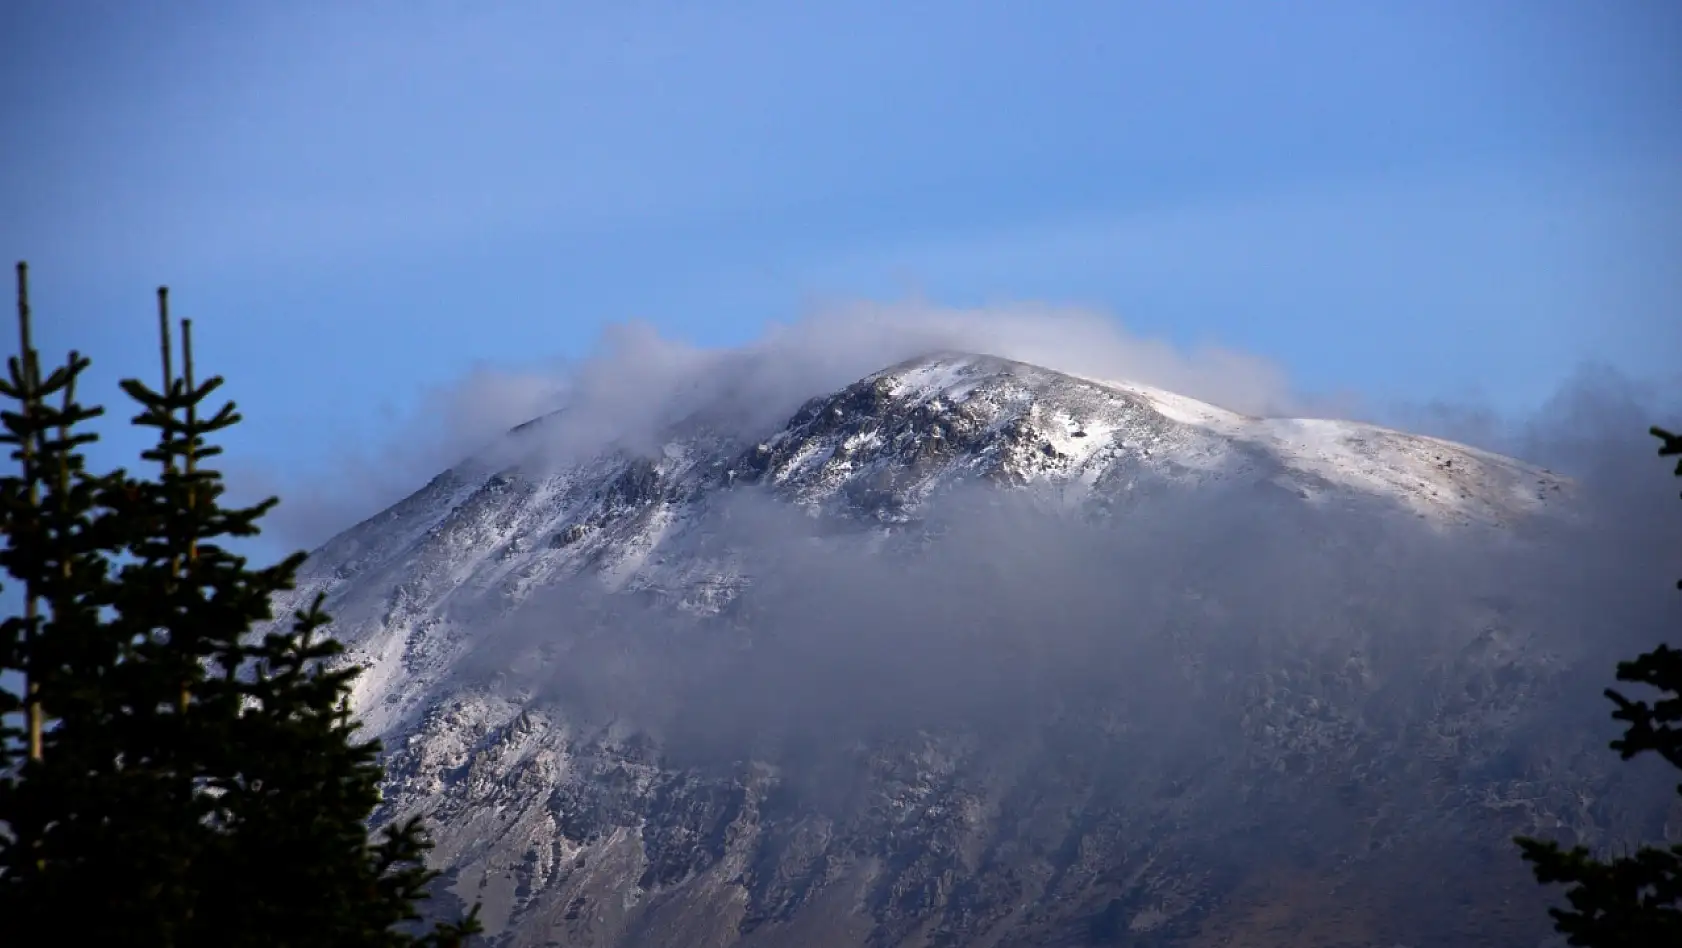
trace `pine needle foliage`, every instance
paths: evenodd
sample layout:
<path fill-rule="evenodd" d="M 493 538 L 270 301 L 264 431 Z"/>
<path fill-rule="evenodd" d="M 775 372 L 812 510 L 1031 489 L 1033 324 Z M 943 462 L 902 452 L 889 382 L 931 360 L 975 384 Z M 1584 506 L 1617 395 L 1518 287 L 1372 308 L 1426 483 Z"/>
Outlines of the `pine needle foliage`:
<path fill-rule="evenodd" d="M 155 433 L 155 444 L 140 455 L 155 474 L 89 473 L 82 450 L 95 436 L 81 429 L 101 412 L 75 402 L 75 383 L 90 363 L 78 354 L 43 378 L 31 337 L 26 267 L 18 265 L 20 341 L 0 394 L 16 406 L 0 415 L 17 472 L 0 477 L 0 565 L 24 595 L 24 613 L 0 624 L 0 669 L 22 679 L 16 692 L 0 689 L 0 913 L 12 934 L 34 934 L 55 943 L 166 948 L 446 948 L 480 931 L 476 908 L 461 921 L 418 932 L 419 906 L 436 874 L 424 865 L 431 842 L 418 820 L 395 825 L 373 840 L 367 824 L 379 801 L 379 743 L 359 738 L 348 695 L 359 669 L 342 662 L 319 597 L 285 624 L 271 625 L 274 595 L 291 590 L 304 553 L 256 569 L 227 544 L 256 535 L 275 498 L 249 507 L 226 506 L 222 477 L 207 463 L 221 452 L 212 439 L 241 421 L 233 403 L 208 408 L 223 379 L 194 379 L 190 321 L 181 321 L 181 373 L 173 369 L 167 289 L 158 290 L 162 387 L 125 379 L 121 388 L 139 409 L 131 423 Z"/>
<path fill-rule="evenodd" d="M 1565 884 L 1568 907 L 1549 909 L 1557 931 L 1567 936 L 1568 944 L 1590 948 L 1674 948 L 1682 944 L 1682 845 L 1642 847 L 1632 854 L 1601 861 L 1582 845 L 1565 850 L 1556 842 L 1521 837 L 1516 841 L 1539 884 Z M 1654 700 L 1632 700 L 1616 689 L 1607 688 L 1605 694 L 1616 707 L 1611 716 L 1625 725 L 1624 735 L 1609 744 L 1625 760 L 1651 751 L 1682 772 L 1682 652 L 1664 644 L 1616 666 L 1618 681 L 1649 686 L 1661 696 Z M 1682 456 L 1682 437 L 1655 426 L 1650 432 L 1661 441 L 1660 456 Z M 1682 478 L 1682 461 L 1679 457 L 1675 473 Z"/>

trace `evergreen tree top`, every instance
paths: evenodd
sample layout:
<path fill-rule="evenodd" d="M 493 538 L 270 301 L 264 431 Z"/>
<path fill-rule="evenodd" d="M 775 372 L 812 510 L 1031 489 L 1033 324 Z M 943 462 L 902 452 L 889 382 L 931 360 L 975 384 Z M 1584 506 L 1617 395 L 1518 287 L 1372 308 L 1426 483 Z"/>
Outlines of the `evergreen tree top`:
<path fill-rule="evenodd" d="M 255 536 L 274 499 L 244 508 L 224 506 L 221 474 L 204 463 L 220 452 L 210 439 L 241 420 L 232 402 L 207 408 L 222 379 L 195 380 L 190 321 L 180 321 L 181 372 L 173 366 L 167 289 L 158 290 L 162 385 L 123 380 L 122 389 L 139 408 L 131 424 L 153 430 L 157 441 L 140 456 L 157 468 L 150 476 L 89 472 L 82 450 L 95 436 L 83 427 L 101 412 L 75 402 L 76 381 L 91 363 L 77 353 L 44 378 L 32 342 L 26 266 L 18 265 L 19 348 L 0 390 L 12 406 L 0 415 L 15 472 L 0 476 L 0 567 L 24 592 L 25 612 L 0 624 L 0 670 L 22 676 L 21 693 L 0 693 L 0 915 L 14 930 L 52 932 L 56 943 L 163 947 L 455 946 L 479 929 L 476 913 L 421 934 L 410 931 L 435 874 L 423 862 L 431 843 L 418 820 L 388 827 L 376 841 L 367 832 L 382 780 L 377 741 L 359 739 L 348 696 L 358 669 L 329 663 L 342 653 L 318 599 L 277 630 L 271 624 L 273 595 L 292 588 L 302 552 L 260 569 L 225 548 L 226 539 Z"/>

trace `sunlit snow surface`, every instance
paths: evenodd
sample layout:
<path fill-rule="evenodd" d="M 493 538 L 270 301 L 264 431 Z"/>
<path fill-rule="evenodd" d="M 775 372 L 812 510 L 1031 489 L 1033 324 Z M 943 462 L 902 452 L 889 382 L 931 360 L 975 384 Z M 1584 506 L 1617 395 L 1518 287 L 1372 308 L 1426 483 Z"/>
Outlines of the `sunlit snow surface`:
<path fill-rule="evenodd" d="M 1325 656 L 1332 678 L 1298 665 L 1259 668 L 1243 683 L 1209 677 L 1194 629 L 1164 632 L 1186 661 L 1148 674 L 1209 689 L 1236 714 L 1233 756 L 1193 789 L 1169 771 L 1142 773 L 1130 804 L 1099 808 L 1070 773 L 1018 800 L 1004 775 L 985 792 L 961 790 L 958 771 L 976 748 L 942 739 L 867 755 L 872 788 L 848 838 L 836 823 L 773 822 L 777 766 L 754 759 L 716 781 L 658 762 L 629 721 L 576 721 L 493 663 L 551 660 L 562 667 L 587 630 L 561 629 L 533 655 L 503 655 L 485 634 L 508 616 L 543 617 L 546 592 L 576 582 L 615 602 L 710 622 L 753 598 L 754 552 L 731 541 L 732 499 L 754 495 L 868 550 L 913 540 L 929 507 L 965 484 L 1008 493 L 1107 529 L 1167 496 L 1318 511 L 1333 535 L 1345 510 L 1450 536 L 1507 537 L 1526 524 L 1569 519 L 1573 485 L 1554 474 L 1460 445 L 1345 421 L 1251 418 L 1144 385 L 1079 378 L 983 355 L 941 354 L 895 366 L 812 400 L 768 431 L 679 424 L 642 452 L 620 451 L 569 464 L 463 462 L 397 505 L 338 536 L 311 555 L 285 611 L 325 592 L 334 632 L 366 668 L 353 699 L 368 732 L 385 740 L 393 775 L 385 791 L 391 812 L 431 813 L 455 893 L 485 900 L 492 929 L 521 932 L 511 945 L 541 945 L 555 931 L 580 944 L 692 945 L 692 931 L 715 931 L 710 944 L 833 944 L 786 932 L 759 943 L 746 938 L 742 912 L 789 919 L 802 912 L 845 924 L 896 925 L 937 904 L 947 925 L 1061 897 L 1073 925 L 1106 905 L 1101 872 L 1154 873 L 1159 889 L 1128 923 L 1144 932 L 1209 899 L 1195 860 L 1125 849 L 1136 826 L 1171 827 L 1185 846 L 1187 812 L 1245 814 L 1220 794 L 1264 794 L 1258 781 L 1307 760 L 1372 774 L 1386 760 L 1410 772 L 1469 754 L 1468 728 L 1497 728 L 1558 675 L 1559 660 L 1502 623 L 1498 607 L 1471 603 L 1466 647 L 1440 664 L 1482 682 L 1522 663 L 1525 672 L 1488 708 L 1431 697 L 1403 754 L 1384 720 L 1326 701 L 1321 687 L 1394 695 L 1348 638 Z M 1002 893 L 971 905 L 950 888 L 975 834 L 1030 833 L 999 815 L 1020 807 L 1023 828 L 1091 820 L 1062 870 L 1038 849 L 1000 857 Z M 1454 833 L 1465 814 L 1527 806 L 1544 822 L 1563 812 L 1554 788 L 1512 781 L 1478 799 L 1432 803 Z M 1116 710 L 1074 725 L 1091 740 L 1130 740 L 1136 726 Z M 885 887 L 868 909 L 847 901 L 849 872 Z M 1220 613 L 1220 597 L 1186 589 L 1187 615 Z M 611 681 L 614 647 L 595 646 L 592 671 Z M 520 430 L 521 446 L 541 446 L 548 418 Z M 1406 787 L 1438 787 L 1423 770 Z M 1417 833 L 1392 827 L 1386 841 Z"/>
<path fill-rule="evenodd" d="M 379 735 L 410 713 L 469 644 L 475 617 L 506 612 L 554 578 L 592 570 L 610 590 L 661 592 L 689 609 L 717 609 L 739 583 L 728 555 L 696 558 L 688 529 L 711 497 L 756 484 L 813 511 L 892 524 L 912 518 L 921 503 L 942 487 L 982 479 L 1010 487 L 1038 490 L 1076 507 L 1124 494 L 1145 477 L 1188 486 L 1211 480 L 1269 480 L 1312 503 L 1360 497 L 1391 502 L 1444 529 L 1473 524 L 1501 526 L 1553 505 L 1569 491 L 1569 482 L 1546 472 L 1461 445 L 1344 421 L 1251 418 L 1148 386 L 1076 378 L 1020 363 L 974 355 L 938 355 L 893 367 L 809 404 L 775 432 L 675 432 L 654 457 L 611 455 L 561 470 L 492 469 L 465 461 L 398 505 L 336 537 L 311 556 L 291 607 L 325 590 L 336 633 L 367 666 L 355 700 L 369 730 Z M 541 421 L 521 435 L 541 436 Z"/>

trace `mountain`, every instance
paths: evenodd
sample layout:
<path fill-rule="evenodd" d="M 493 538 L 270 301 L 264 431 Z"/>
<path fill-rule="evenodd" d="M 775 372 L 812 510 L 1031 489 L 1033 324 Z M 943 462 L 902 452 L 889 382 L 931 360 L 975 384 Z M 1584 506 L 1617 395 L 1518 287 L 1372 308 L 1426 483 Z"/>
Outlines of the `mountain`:
<path fill-rule="evenodd" d="M 1081 378 L 994 357 L 942 353 L 894 366 L 801 405 L 782 425 L 758 429 L 726 401 L 695 404 L 651 438 L 582 458 L 553 451 L 567 413 L 537 419 L 311 554 L 291 606 L 325 592 L 337 635 L 368 668 L 354 697 L 367 729 L 384 740 L 390 774 L 381 819 L 422 812 L 435 823 L 448 894 L 482 902 L 494 944 L 511 946 L 1534 945 L 1548 936 L 1543 897 L 1507 842 L 1518 831 L 1603 844 L 1679 833 L 1667 786 L 1614 763 L 1593 697 L 1612 660 L 1618 611 L 1571 554 L 1589 515 L 1569 479 L 1465 446 L 1344 421 L 1253 419 L 1145 386 Z"/>

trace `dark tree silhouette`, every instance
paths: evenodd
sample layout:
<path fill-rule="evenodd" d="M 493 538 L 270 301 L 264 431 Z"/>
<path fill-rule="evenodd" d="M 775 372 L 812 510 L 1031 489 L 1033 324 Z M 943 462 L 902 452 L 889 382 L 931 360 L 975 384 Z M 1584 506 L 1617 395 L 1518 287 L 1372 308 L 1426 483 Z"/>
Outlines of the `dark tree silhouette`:
<path fill-rule="evenodd" d="M 9 935 L 28 933 L 57 944 L 198 946 L 447 946 L 478 932 L 477 909 L 460 922 L 414 931 L 431 872 L 422 861 L 432 843 L 416 820 L 391 827 L 371 840 L 367 823 L 379 800 L 379 744 L 357 738 L 348 695 L 358 669 L 333 663 L 342 646 L 324 635 L 320 600 L 293 616 L 289 628 L 258 634 L 253 627 L 271 621 L 271 597 L 292 587 L 303 553 L 258 570 L 223 545 L 228 538 L 252 537 L 275 499 L 247 508 L 223 507 L 221 477 L 204 463 L 219 452 L 208 439 L 240 421 L 231 402 L 207 413 L 203 406 L 223 381 L 193 379 L 190 321 L 181 322 L 181 373 L 173 369 L 167 291 L 159 289 L 162 388 L 127 379 L 122 387 L 141 409 L 132 422 L 156 431 L 157 441 L 141 458 L 158 466 L 154 477 L 89 473 L 81 449 L 94 437 L 78 428 L 100 413 L 75 403 L 75 382 L 90 363 L 78 354 L 43 379 L 31 340 L 26 267 L 18 265 L 20 349 L 0 390 L 16 407 L 3 413 L 4 436 L 22 472 L 0 478 L 1 565 L 24 592 L 24 613 L 0 625 L 0 669 L 22 677 L 19 691 L 0 694 L 0 914 Z"/>
<path fill-rule="evenodd" d="M 1567 936 L 1568 944 L 1593 948 L 1674 948 L 1682 943 L 1682 845 L 1641 848 L 1634 854 L 1601 861 L 1581 845 L 1565 851 L 1556 843 L 1521 837 L 1516 841 L 1540 884 L 1565 883 L 1569 908 L 1550 908 L 1556 929 Z M 1646 685 L 1660 693 L 1656 701 L 1632 700 L 1611 687 L 1604 692 L 1616 706 L 1612 716 L 1625 724 L 1624 735 L 1609 745 L 1626 760 L 1651 750 L 1682 771 L 1682 652 L 1662 643 L 1653 650 L 1618 664 L 1616 680 Z M 1650 432 L 1661 441 L 1660 456 L 1682 456 L 1682 437 L 1656 427 Z M 1682 478 L 1682 460 L 1677 461 L 1676 475 Z"/>

